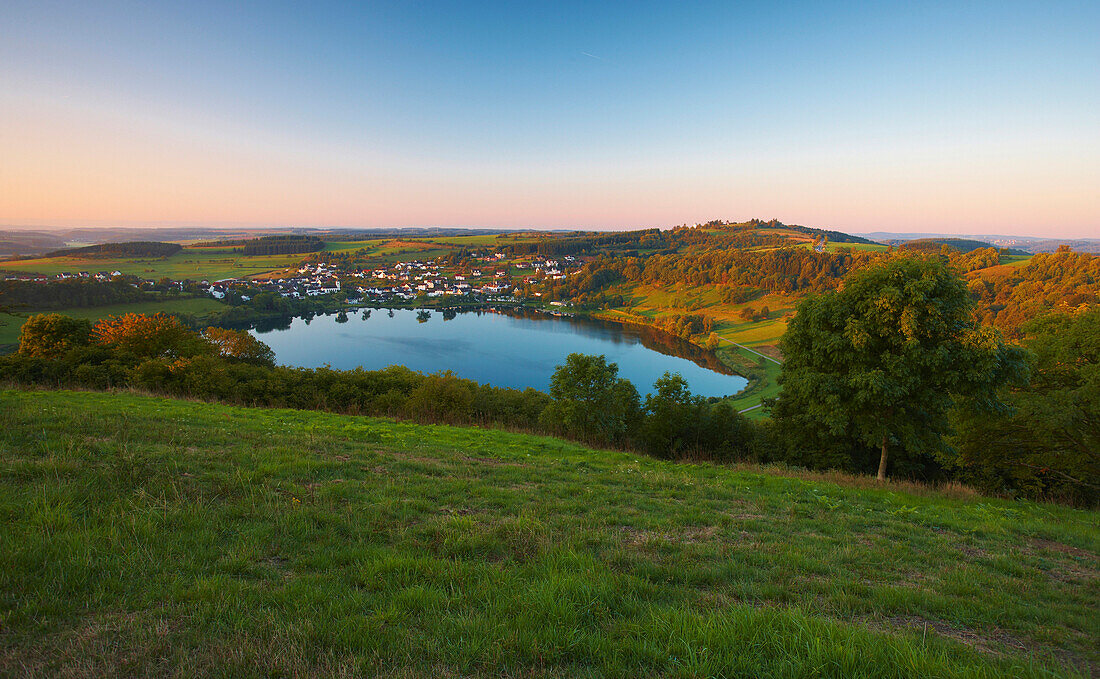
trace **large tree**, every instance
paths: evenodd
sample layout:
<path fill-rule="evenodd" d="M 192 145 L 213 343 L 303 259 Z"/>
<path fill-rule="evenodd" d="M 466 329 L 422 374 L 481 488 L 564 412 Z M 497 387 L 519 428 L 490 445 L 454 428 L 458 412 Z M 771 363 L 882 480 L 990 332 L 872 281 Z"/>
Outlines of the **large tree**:
<path fill-rule="evenodd" d="M 795 440 L 824 445 L 827 466 L 860 466 L 866 462 L 851 459 L 848 451 L 862 447 L 879 450 L 878 479 L 885 479 L 892 449 L 907 459 L 943 451 L 949 413 L 955 405 L 985 409 L 996 408 L 995 388 L 1024 370 L 1023 351 L 1005 345 L 995 330 L 979 327 L 965 284 L 939 261 L 921 258 L 896 258 L 851 275 L 838 291 L 803 300 L 780 345 L 786 358 L 780 379 L 783 390 L 772 411 L 781 429 L 793 433 Z"/>

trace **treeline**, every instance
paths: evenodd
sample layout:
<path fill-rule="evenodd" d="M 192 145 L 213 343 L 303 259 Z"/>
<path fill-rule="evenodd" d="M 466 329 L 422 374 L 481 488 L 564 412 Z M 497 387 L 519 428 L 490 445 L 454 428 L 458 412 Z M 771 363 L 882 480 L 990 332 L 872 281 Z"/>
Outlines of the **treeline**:
<path fill-rule="evenodd" d="M 585 254 L 608 249 L 659 249 L 671 246 L 665 235 L 657 228 L 652 229 L 584 236 L 580 237 L 550 237 L 537 240 L 518 242 L 503 246 L 500 250 L 509 255 L 526 255 L 559 256 Z"/>
<path fill-rule="evenodd" d="M 803 292 L 818 292 L 834 288 L 848 272 L 868 263 L 880 255 L 860 252 L 815 252 L 799 248 L 785 248 L 758 252 L 754 251 L 713 249 L 688 255 L 676 254 L 656 254 L 646 257 L 624 257 L 602 256 L 586 264 L 579 275 L 556 286 L 562 297 L 575 297 L 590 294 L 611 283 L 619 281 L 665 287 L 683 284 L 694 286 L 719 285 L 733 289 L 786 293 Z"/>
<path fill-rule="evenodd" d="M 957 238 L 922 238 L 897 243 L 899 249 L 929 252 L 940 252 L 945 247 L 964 253 L 968 253 L 980 249 L 990 249 L 999 250 L 991 244 L 983 241 Z M 1025 251 L 1005 248 L 1003 254 L 1015 255 L 1020 254 L 1024 255 L 1029 254 Z"/>
<path fill-rule="evenodd" d="M 715 328 L 713 319 L 699 314 L 672 314 L 652 321 L 654 326 L 682 339 L 689 340 L 694 336 L 712 332 Z"/>
<path fill-rule="evenodd" d="M 272 235 L 246 239 L 231 239 L 200 243 L 195 247 L 234 247 L 233 252 L 247 256 L 260 255 L 297 254 L 322 251 L 324 244 L 324 240 L 317 236 L 297 235 Z"/>
<path fill-rule="evenodd" d="M 58 250 L 42 255 L 46 257 L 80 257 L 93 259 L 97 258 L 132 257 L 165 258 L 175 254 L 182 250 L 182 246 L 174 243 L 136 241 L 137 242 L 108 243 L 76 248 Z"/>
<path fill-rule="evenodd" d="M 317 252 L 323 249 L 325 243 L 321 238 L 314 236 L 267 236 L 245 242 L 241 248 L 233 250 L 247 256 L 264 255 L 295 254 Z"/>
<path fill-rule="evenodd" d="M 835 231 L 795 225 L 788 225 L 774 219 L 766 221 L 755 218 L 747 222 L 737 223 L 719 220 L 714 220 L 703 225 L 705 228 L 748 229 L 764 228 L 783 229 L 814 237 L 816 239 L 824 238 L 831 242 L 843 243 L 871 244 L 875 242 L 866 238 Z"/>
<path fill-rule="evenodd" d="M 77 307 L 82 308 L 141 301 L 151 298 L 149 294 L 136 287 L 132 281 L 123 280 L 101 281 L 93 279 L 75 278 L 44 282 L 13 280 L 0 281 L 0 306 L 15 309 L 45 310 Z"/>
<path fill-rule="evenodd" d="M 618 377 L 616 364 L 608 364 L 602 356 L 571 355 L 554 373 L 549 395 L 533 389 L 519 390 L 484 385 L 446 373 L 426 375 L 398 366 L 376 371 L 275 367 L 270 349 L 244 332 L 215 328 L 194 332 L 172 317 L 132 315 L 99 321 L 94 327 L 86 321 L 54 314 L 34 316 L 23 325 L 18 353 L 0 359 L 0 380 L 29 385 L 102 389 L 134 388 L 177 397 L 211 399 L 235 405 L 328 410 L 341 413 L 397 417 L 419 422 L 508 427 L 568 437 L 593 444 L 638 449 L 666 457 L 742 459 L 753 454 L 758 431 L 726 402 L 692 395 L 680 375 L 665 375 L 644 400 L 630 382 Z"/>

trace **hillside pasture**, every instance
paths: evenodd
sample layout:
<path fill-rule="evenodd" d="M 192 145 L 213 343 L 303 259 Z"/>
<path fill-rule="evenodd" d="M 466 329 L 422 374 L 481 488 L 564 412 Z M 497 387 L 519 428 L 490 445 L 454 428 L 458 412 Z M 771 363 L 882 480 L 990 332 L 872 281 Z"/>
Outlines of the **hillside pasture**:
<path fill-rule="evenodd" d="M 677 676 L 1026 678 L 1087 676 L 1100 660 L 1100 523 L 1095 512 L 979 497 L 962 488 L 934 489 L 829 475 L 660 461 L 536 436 L 288 410 L 236 408 L 122 394 L 6 391 L 0 399 L 0 549 L 6 564 L 0 571 L 0 674 L 8 676 L 318 676 L 633 677 Z"/>

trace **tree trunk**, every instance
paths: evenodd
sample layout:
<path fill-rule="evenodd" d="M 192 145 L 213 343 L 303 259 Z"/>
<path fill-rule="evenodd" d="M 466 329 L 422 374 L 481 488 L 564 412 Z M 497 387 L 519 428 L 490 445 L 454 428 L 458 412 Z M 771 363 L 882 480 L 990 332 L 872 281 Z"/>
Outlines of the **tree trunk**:
<path fill-rule="evenodd" d="M 884 433 L 881 446 L 881 453 L 877 476 L 878 481 L 886 481 L 886 474 L 888 455 L 888 449 L 887 445 L 888 441 L 888 436 Z"/>

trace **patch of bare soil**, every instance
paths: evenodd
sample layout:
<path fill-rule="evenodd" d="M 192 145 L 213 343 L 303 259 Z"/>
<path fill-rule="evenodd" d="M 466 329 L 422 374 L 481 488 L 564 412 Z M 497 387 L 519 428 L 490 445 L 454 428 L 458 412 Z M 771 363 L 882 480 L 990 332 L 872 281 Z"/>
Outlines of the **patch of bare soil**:
<path fill-rule="evenodd" d="M 991 627 L 980 630 L 957 627 L 944 621 L 927 619 L 919 616 L 894 616 L 883 619 L 884 625 L 869 625 L 884 627 L 889 630 L 914 630 L 934 633 L 961 643 L 984 653 L 996 655 L 1004 655 L 1006 651 L 1018 654 L 1050 658 L 1064 664 L 1072 666 L 1095 677 L 1099 676 L 1100 668 L 1091 668 L 1088 662 L 1072 652 L 1043 645 L 1015 636 L 1004 630 Z"/>

